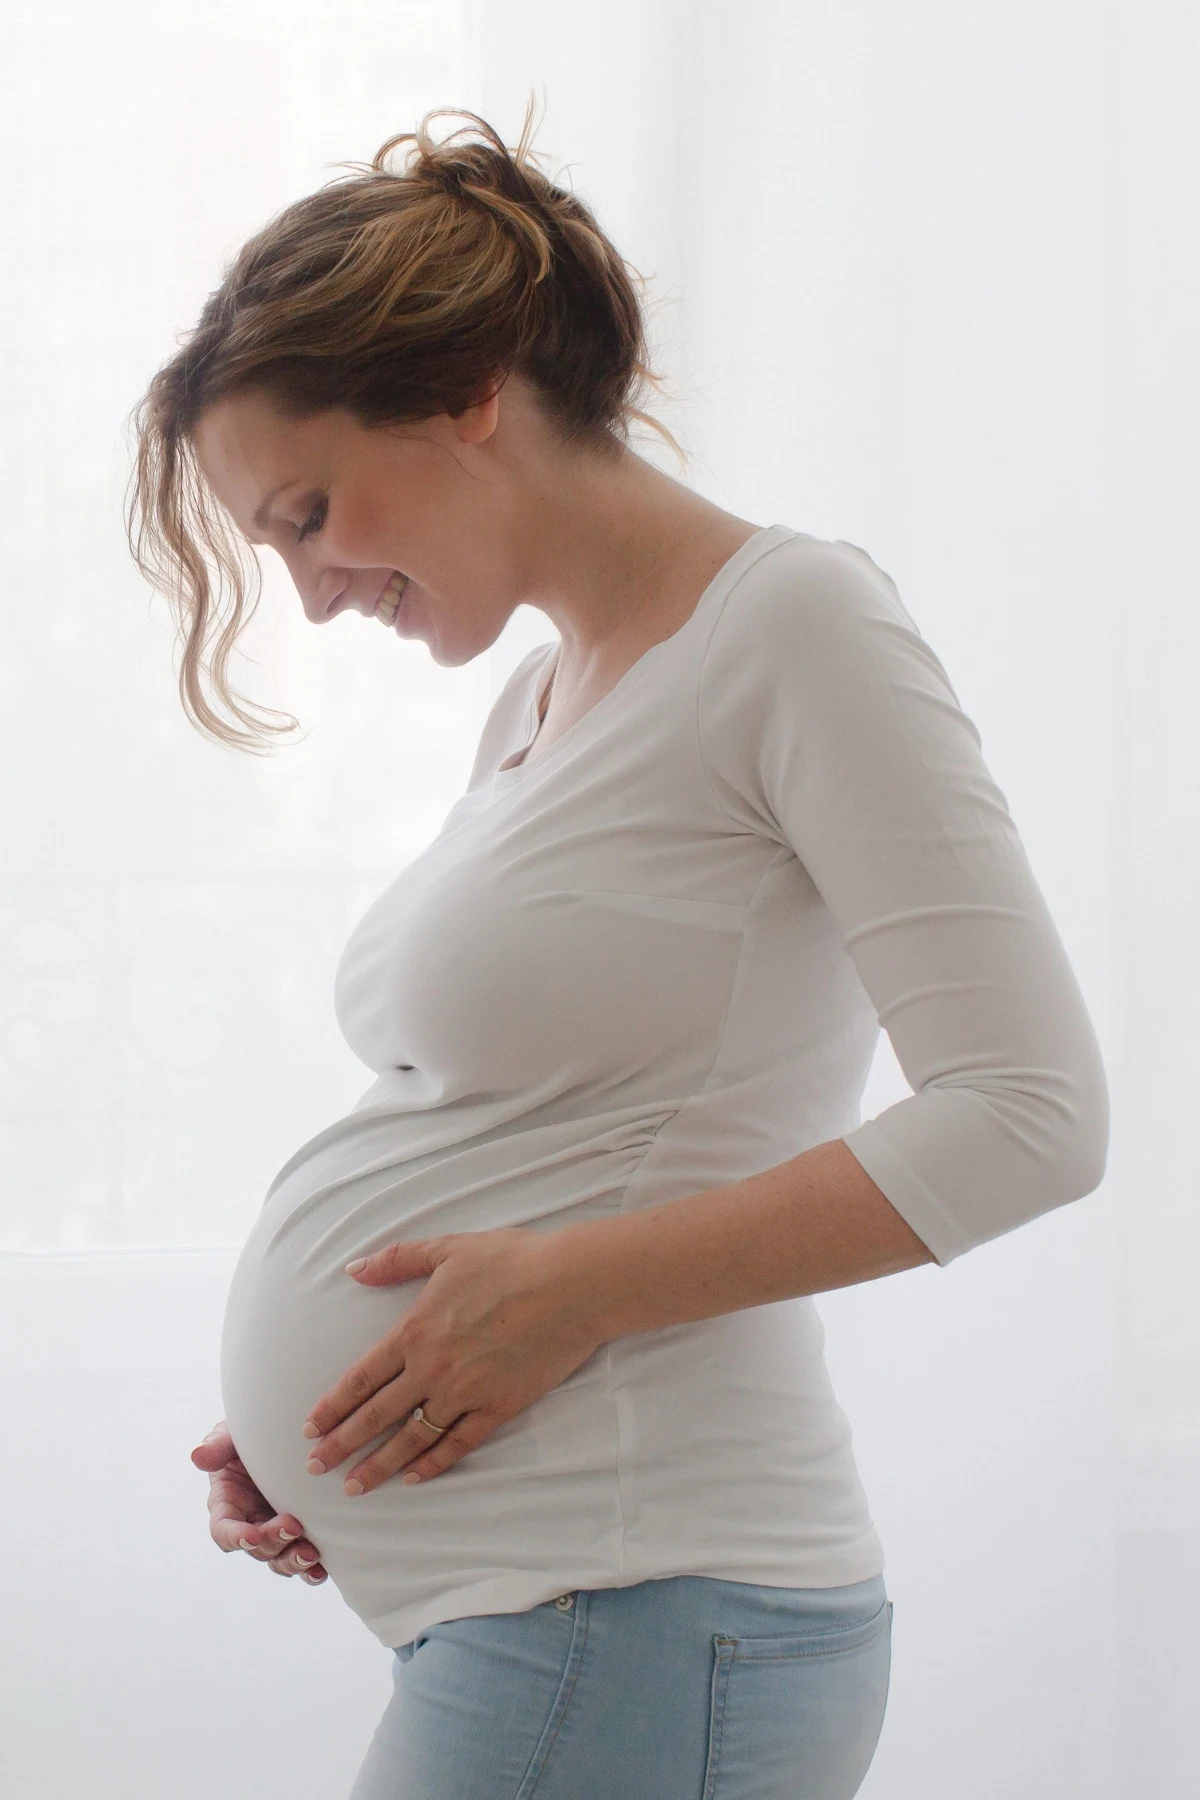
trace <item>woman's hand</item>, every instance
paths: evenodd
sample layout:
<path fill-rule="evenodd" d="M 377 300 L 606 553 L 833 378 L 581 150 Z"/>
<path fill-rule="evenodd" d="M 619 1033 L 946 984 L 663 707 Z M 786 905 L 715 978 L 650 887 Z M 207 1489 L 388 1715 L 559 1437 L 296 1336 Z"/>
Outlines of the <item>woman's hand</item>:
<path fill-rule="evenodd" d="M 229 1429 L 222 1420 L 190 1454 L 194 1465 L 210 1474 L 209 1500 L 210 1536 L 224 1552 L 240 1549 L 269 1565 L 275 1573 L 286 1576 L 300 1573 L 309 1584 L 318 1585 L 327 1578 L 316 1548 L 303 1535 L 303 1526 L 291 1514 L 278 1515 L 252 1481 L 235 1450 Z"/>
<path fill-rule="evenodd" d="M 308 1470 L 323 1475 L 392 1425 L 398 1428 L 364 1460 L 349 1469 L 343 1486 L 349 1495 L 370 1491 L 404 1468 L 406 1484 L 440 1474 L 485 1442 L 497 1428 L 562 1383 L 594 1353 L 601 1341 L 589 1326 L 570 1267 L 557 1242 L 568 1234 L 513 1227 L 394 1244 L 346 1267 L 363 1285 L 382 1286 L 429 1277 L 413 1306 L 313 1407 L 302 1434 L 315 1440 Z M 409 1415 L 421 1405 L 435 1424 L 450 1428 L 439 1437 Z"/>

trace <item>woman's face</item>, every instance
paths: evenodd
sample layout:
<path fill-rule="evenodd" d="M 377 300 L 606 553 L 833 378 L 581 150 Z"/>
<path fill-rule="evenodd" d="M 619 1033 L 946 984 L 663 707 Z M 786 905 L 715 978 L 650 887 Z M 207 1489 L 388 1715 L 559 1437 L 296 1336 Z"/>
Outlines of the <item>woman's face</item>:
<path fill-rule="evenodd" d="M 298 421 L 287 417 L 263 394 L 251 391 L 222 398 L 203 410 L 192 439 L 202 474 L 247 540 L 271 546 L 285 562 L 310 621 L 322 624 L 351 609 L 407 637 L 420 637 L 439 664 L 461 665 L 491 645 L 520 600 L 519 581 L 506 553 L 513 502 L 501 460 L 484 449 L 498 424 L 499 393 L 454 420 L 444 415 L 408 425 L 367 428 L 345 409 L 326 411 Z"/>

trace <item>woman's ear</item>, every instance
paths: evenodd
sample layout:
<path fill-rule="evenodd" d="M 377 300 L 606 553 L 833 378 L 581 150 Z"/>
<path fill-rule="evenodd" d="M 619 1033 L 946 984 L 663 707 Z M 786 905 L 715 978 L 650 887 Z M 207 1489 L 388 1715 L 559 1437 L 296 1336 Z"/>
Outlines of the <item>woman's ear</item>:
<path fill-rule="evenodd" d="M 476 443 L 486 441 L 494 432 L 498 423 L 500 404 L 500 394 L 506 379 L 504 374 L 494 379 L 481 398 L 471 403 L 455 421 L 455 426 L 462 441 Z"/>

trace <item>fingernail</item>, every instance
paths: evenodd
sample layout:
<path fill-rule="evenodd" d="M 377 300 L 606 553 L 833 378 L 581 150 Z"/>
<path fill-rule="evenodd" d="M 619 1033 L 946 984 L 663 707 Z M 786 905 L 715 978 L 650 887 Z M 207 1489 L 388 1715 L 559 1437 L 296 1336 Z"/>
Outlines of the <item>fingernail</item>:
<path fill-rule="evenodd" d="M 315 1457 L 311 1457 L 306 1464 L 306 1471 L 318 1475 L 327 1473 L 325 1464 L 319 1459 Z"/>
<path fill-rule="evenodd" d="M 280 1529 L 279 1536 L 283 1543 L 289 1543 L 296 1540 L 300 1534 L 291 1533 Z"/>
<path fill-rule="evenodd" d="M 320 1559 L 314 1555 L 302 1555 L 297 1553 L 297 1562 L 304 1568 L 311 1568 Z"/>
<path fill-rule="evenodd" d="M 239 1547 L 246 1551 L 251 1550 L 257 1547 L 244 1537 L 239 1540 Z"/>
<path fill-rule="evenodd" d="M 361 1482 L 354 1478 L 348 1478 L 344 1484 L 344 1492 L 348 1495 L 353 1496 L 362 1494 L 365 1490 L 364 1486 Z"/>
<path fill-rule="evenodd" d="M 312 1420 L 307 1420 L 302 1427 L 301 1436 L 307 1439 L 312 1439 L 320 1437 L 321 1433 L 320 1428 L 316 1426 Z"/>
<path fill-rule="evenodd" d="M 356 1259 L 345 1265 L 345 1272 L 351 1275 L 355 1274 L 362 1270 L 366 1266 L 368 1259 L 364 1257 Z"/>
<path fill-rule="evenodd" d="M 302 1579 L 311 1585 L 321 1585 L 324 1577 L 311 1574 L 311 1573 L 302 1572 Z"/>

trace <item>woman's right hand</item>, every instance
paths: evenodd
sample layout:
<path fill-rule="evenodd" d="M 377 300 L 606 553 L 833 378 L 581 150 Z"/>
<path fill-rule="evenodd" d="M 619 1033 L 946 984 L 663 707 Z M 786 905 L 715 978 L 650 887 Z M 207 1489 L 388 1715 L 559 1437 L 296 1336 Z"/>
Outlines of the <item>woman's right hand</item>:
<path fill-rule="evenodd" d="M 218 1547 L 227 1552 L 241 1549 L 258 1560 L 267 1562 L 275 1573 L 286 1576 L 300 1574 L 310 1585 L 319 1585 L 327 1576 L 315 1546 L 304 1537 L 302 1524 L 291 1514 L 278 1515 L 251 1479 L 236 1452 L 226 1421 L 220 1421 L 191 1453 L 193 1464 L 210 1475 L 208 1506 L 211 1536 Z"/>

